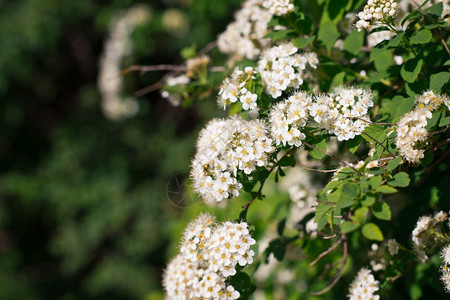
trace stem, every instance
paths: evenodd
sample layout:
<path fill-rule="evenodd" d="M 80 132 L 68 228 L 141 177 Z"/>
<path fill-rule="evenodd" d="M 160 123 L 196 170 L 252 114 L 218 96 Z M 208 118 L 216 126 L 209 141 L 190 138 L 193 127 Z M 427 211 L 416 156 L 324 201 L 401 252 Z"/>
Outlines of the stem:
<path fill-rule="evenodd" d="M 312 266 L 316 264 L 316 263 L 320 261 L 320 259 L 324 257 L 325 256 L 330 253 L 337 248 L 337 247 L 342 241 L 342 239 L 337 240 L 332 246 L 325 251 L 320 254 L 314 261 L 310 263 L 310 266 Z"/>
<path fill-rule="evenodd" d="M 364 132 L 362 134 L 366 135 L 368 137 L 373 140 L 377 143 L 382 146 L 384 150 L 388 152 L 391 156 L 395 158 L 396 156 L 385 146 L 384 145 L 384 144 L 380 142 L 368 134 Z"/>
<path fill-rule="evenodd" d="M 438 27 L 437 30 L 437 32 L 441 42 L 445 49 L 448 54 L 450 55 L 450 50 L 442 36 L 441 31 L 442 31 L 441 27 Z"/>
<path fill-rule="evenodd" d="M 343 248 L 343 258 L 341 261 L 341 267 L 338 272 L 338 275 L 331 281 L 327 287 L 317 292 L 314 292 L 311 294 L 316 295 L 321 295 L 329 291 L 330 290 L 338 283 L 342 276 L 346 265 L 348 254 L 348 248 L 347 239 L 346 235 L 342 235 L 342 240 L 344 241 Z"/>
<path fill-rule="evenodd" d="M 333 154 L 321 149 L 315 147 L 304 141 L 303 140 L 303 144 L 304 144 L 310 148 L 321 152 L 333 158 L 338 161 L 342 164 L 352 169 L 360 175 L 362 176 L 363 174 L 351 165 L 341 160 L 336 156 Z"/>

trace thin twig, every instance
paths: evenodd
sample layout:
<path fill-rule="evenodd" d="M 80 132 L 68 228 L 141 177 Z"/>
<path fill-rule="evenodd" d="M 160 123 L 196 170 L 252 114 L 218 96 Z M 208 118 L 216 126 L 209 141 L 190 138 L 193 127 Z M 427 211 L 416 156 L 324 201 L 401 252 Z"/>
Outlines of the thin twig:
<path fill-rule="evenodd" d="M 411 263 L 407 269 L 401 273 L 392 278 L 391 281 L 392 283 L 402 276 L 406 274 L 408 272 L 415 266 L 417 265 L 417 262 L 412 262 L 414 263 Z"/>
<path fill-rule="evenodd" d="M 342 242 L 342 239 L 340 239 L 337 241 L 330 247 L 325 251 L 320 254 L 314 261 L 310 263 L 310 266 L 312 266 L 314 265 L 322 259 L 322 258 L 330 253 L 336 249 L 338 245 Z"/>
<path fill-rule="evenodd" d="M 332 173 L 338 171 L 338 169 L 332 169 L 328 170 L 318 169 L 311 168 L 304 166 L 300 166 L 300 167 L 310 171 L 318 172 L 323 173 Z"/>
<path fill-rule="evenodd" d="M 363 173 L 362 173 L 356 169 L 356 168 L 349 164 L 341 160 L 336 156 L 333 154 L 326 151 L 322 149 L 317 148 L 308 143 L 304 141 L 303 140 L 303 144 L 304 144 L 310 148 L 321 152 L 333 158 L 342 164 L 352 169 L 360 175 L 363 175 Z"/>
<path fill-rule="evenodd" d="M 450 50 L 445 41 L 443 37 L 442 38 L 441 30 L 442 30 L 439 26 L 437 29 L 437 32 L 439 36 L 441 42 L 449 55 L 450 55 Z"/>
<path fill-rule="evenodd" d="M 396 157 L 385 145 L 374 138 L 368 134 L 364 132 L 361 133 L 363 134 L 370 138 L 383 147 L 384 150 L 388 152 L 391 156 L 395 158 Z"/>
<path fill-rule="evenodd" d="M 327 287 L 317 292 L 312 292 L 313 295 L 320 295 L 324 294 L 330 290 L 338 283 L 342 276 L 345 268 L 346 266 L 348 255 L 348 248 L 347 239 L 345 235 L 343 235 L 342 238 L 344 242 L 343 245 L 343 258 L 341 261 L 341 267 L 338 272 L 335 278 L 331 281 Z"/>
<path fill-rule="evenodd" d="M 197 53 L 200 55 L 202 55 L 207 53 L 213 49 L 217 46 L 217 41 L 213 41 L 209 43 L 206 46 Z"/>

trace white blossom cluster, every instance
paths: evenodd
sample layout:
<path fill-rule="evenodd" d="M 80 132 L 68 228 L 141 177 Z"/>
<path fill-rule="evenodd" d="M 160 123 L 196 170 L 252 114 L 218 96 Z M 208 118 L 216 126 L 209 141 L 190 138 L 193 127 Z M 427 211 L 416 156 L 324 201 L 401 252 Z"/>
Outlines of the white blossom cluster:
<path fill-rule="evenodd" d="M 357 274 L 357 275 L 351 284 L 349 289 L 349 293 L 348 298 L 351 300 L 379 300 L 380 296 L 375 294 L 379 289 L 379 283 L 372 274 L 370 270 L 366 268 L 362 268 Z"/>
<path fill-rule="evenodd" d="M 399 243 L 394 239 L 389 239 L 387 242 L 387 246 L 389 254 L 393 256 L 397 255 L 399 250 Z"/>
<path fill-rule="evenodd" d="M 394 0 L 368 0 L 367 4 L 364 8 L 362 12 L 358 13 L 359 20 L 357 21 L 356 26 L 357 30 L 360 31 L 364 29 L 368 29 L 372 25 L 379 23 L 381 23 L 385 20 L 393 17 L 397 14 L 398 8 L 398 3 Z"/>
<path fill-rule="evenodd" d="M 207 203 L 212 204 L 219 202 L 232 196 L 238 196 L 242 185 L 237 179 L 237 172 L 241 171 L 248 175 L 258 167 L 267 166 L 269 159 L 269 155 L 274 149 L 272 145 L 272 141 L 268 136 L 264 124 L 258 120 L 247 121 L 237 116 L 222 120 L 220 119 L 212 119 L 201 132 L 197 144 L 197 151 L 193 161 L 191 174 L 194 188 L 203 198 Z"/>
<path fill-rule="evenodd" d="M 439 223 L 444 222 L 447 218 L 447 214 L 442 211 L 436 213 L 433 217 L 425 215 L 420 217 L 417 222 L 415 228 L 412 232 L 412 238 L 414 251 L 422 264 L 428 261 L 428 257 L 425 250 L 427 247 L 431 246 L 435 243 L 436 239 L 436 235 L 431 231 L 436 230 L 435 226 Z"/>
<path fill-rule="evenodd" d="M 226 283 L 227 278 L 236 274 L 236 265 L 244 266 L 253 262 L 254 251 L 249 248 L 256 242 L 249 233 L 248 224 L 244 222 L 239 223 L 227 222 L 217 224 L 215 218 L 208 214 L 202 214 L 187 226 L 182 239 L 180 253 L 170 261 L 163 275 L 163 285 L 166 292 L 166 299 L 238 299 L 240 294 L 233 286 Z"/>
<path fill-rule="evenodd" d="M 360 135 L 370 121 L 367 113 L 369 108 L 373 106 L 373 94 L 371 91 L 355 87 L 346 87 L 340 86 L 333 89 L 332 94 L 325 94 L 315 97 L 315 102 L 311 105 L 310 114 L 320 126 L 328 130 L 329 133 L 336 135 L 339 141 L 353 139 L 356 135 Z"/>
<path fill-rule="evenodd" d="M 257 72 L 251 67 L 246 67 L 243 71 L 238 68 L 235 68 L 231 75 L 223 81 L 219 90 L 218 97 L 217 101 L 219 105 L 225 109 L 227 105 L 240 101 L 244 110 L 253 110 L 257 108 L 257 95 L 247 90 L 246 85 L 247 83 L 255 78 L 254 74 Z"/>
<path fill-rule="evenodd" d="M 405 114 L 400 120 L 398 124 L 397 135 L 395 142 L 401 156 L 408 161 L 412 163 L 418 163 L 424 156 L 424 149 L 418 149 L 418 143 L 426 141 L 429 133 L 425 127 L 427 124 L 427 120 L 432 117 L 432 112 L 444 103 L 449 103 L 449 97 L 446 95 L 437 95 L 431 91 L 426 91 L 416 101 L 416 108 L 413 110 Z"/>
<path fill-rule="evenodd" d="M 191 58 L 186 61 L 186 66 L 187 70 L 186 75 L 187 76 L 191 78 L 195 78 L 199 77 L 200 74 L 205 72 L 207 66 L 210 62 L 211 61 L 209 56 L 205 55 L 202 55 L 197 57 Z"/>
<path fill-rule="evenodd" d="M 312 97 L 305 93 L 300 91 L 293 94 L 288 99 L 273 106 L 269 114 L 269 120 L 271 127 L 271 135 L 277 145 L 283 144 L 285 146 L 286 144 L 297 147 L 301 146 L 303 140 L 306 136 L 299 130 L 305 126 L 309 115 L 309 108 L 312 102 Z"/>
<path fill-rule="evenodd" d="M 267 9 L 274 15 L 280 16 L 285 15 L 293 11 L 294 11 L 295 7 L 291 0 L 264 0 L 263 2 L 263 6 Z"/>
<path fill-rule="evenodd" d="M 139 104 L 135 98 L 125 98 L 121 96 L 123 85 L 123 76 L 121 76 L 122 68 L 121 66 L 123 58 L 131 53 L 132 49 L 132 41 L 130 36 L 136 26 L 143 24 L 149 20 L 150 16 L 150 10 L 147 5 L 138 4 L 117 15 L 111 22 L 108 37 L 104 45 L 104 49 L 100 59 L 100 64 L 98 80 L 98 85 L 102 98 L 101 104 L 104 115 L 111 120 L 119 120 L 133 116 L 139 111 Z"/>
<path fill-rule="evenodd" d="M 447 293 L 450 293 L 450 244 L 448 244 L 444 247 L 443 247 L 440 254 L 443 261 L 440 271 L 441 271 L 441 276 L 440 278 L 442 282 Z"/>
<path fill-rule="evenodd" d="M 264 50 L 258 63 L 258 71 L 261 75 L 262 83 L 268 93 L 275 99 L 281 96 L 282 92 L 288 88 L 288 87 L 297 88 L 302 84 L 305 71 L 307 65 L 315 69 L 318 63 L 318 59 L 316 54 L 312 52 L 309 52 L 301 54 L 298 53 L 298 48 L 294 46 L 292 42 L 287 43 Z"/>
<path fill-rule="evenodd" d="M 181 74 L 183 75 L 173 76 L 169 76 L 166 80 L 166 85 L 170 87 L 180 86 L 181 87 L 185 87 L 190 82 L 190 78 L 185 74 Z M 174 106 L 179 106 L 181 102 L 182 98 L 182 96 L 180 93 L 170 92 L 166 90 L 161 90 L 161 96 L 166 99 Z"/>
<path fill-rule="evenodd" d="M 228 54 L 233 61 L 238 60 L 243 58 L 254 59 L 260 54 L 262 48 L 268 47 L 270 44 L 270 39 L 264 38 L 268 30 L 268 24 L 272 17 L 272 14 L 262 6 L 263 0 L 246 0 L 243 4 L 241 9 L 235 14 L 235 20 L 227 26 L 226 30 L 218 36 L 218 47 L 221 52 Z"/>

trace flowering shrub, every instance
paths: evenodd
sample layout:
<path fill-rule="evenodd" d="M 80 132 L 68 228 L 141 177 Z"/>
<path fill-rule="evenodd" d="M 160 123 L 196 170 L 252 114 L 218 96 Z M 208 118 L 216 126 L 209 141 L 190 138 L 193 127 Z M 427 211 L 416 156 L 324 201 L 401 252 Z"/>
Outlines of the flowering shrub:
<path fill-rule="evenodd" d="M 183 238 L 180 254 L 169 263 L 163 280 L 168 299 L 185 299 L 224 299 L 247 298 L 254 292 L 257 298 L 264 294 L 264 286 L 270 282 L 303 297 L 333 293 L 341 296 L 344 289 L 349 299 L 387 299 L 400 279 L 416 269 L 419 264 L 431 266 L 432 257 L 442 256 L 441 277 L 444 287 L 435 293 L 442 294 L 449 289 L 449 269 L 448 176 L 444 173 L 449 164 L 450 118 L 448 89 L 450 57 L 446 17 L 447 3 L 427 1 L 402 5 L 393 0 L 370 0 L 361 7 L 361 1 L 300 1 L 246 0 L 234 20 L 218 38 L 218 49 L 229 58 L 225 65 L 216 65 L 213 58 L 207 59 L 203 50 L 198 53 L 204 62 L 202 76 L 192 76 L 189 63 L 178 67 L 179 72 L 167 80 L 163 92 L 167 98 L 173 92 L 184 103 L 191 103 L 193 99 L 216 98 L 220 108 L 228 109 L 229 118 L 211 120 L 200 133 L 191 173 L 194 189 L 207 204 L 225 206 L 244 198 L 242 190 L 249 195 L 234 223 L 228 221 L 218 226 L 213 217 L 204 215 L 188 226 Z M 247 215 L 251 207 L 260 205 L 256 200 L 272 201 L 265 197 L 264 185 L 268 182 L 281 186 L 297 168 L 314 174 L 301 181 L 291 179 L 288 188 L 292 201 L 283 215 L 274 209 L 276 233 L 266 224 L 254 223 L 257 234 L 255 247 L 247 226 L 253 222 Z M 438 188 L 427 179 L 446 175 L 447 184 Z M 269 278 L 262 270 L 266 264 L 280 274 L 278 279 Z M 420 188 L 431 192 L 417 194 L 424 199 L 401 200 L 409 193 L 413 195 Z M 415 283 L 410 290 L 411 299 L 420 299 L 420 285 Z M 298 274 L 297 268 L 307 261 L 310 275 Z M 192 80 L 173 85 L 174 79 L 184 74 Z M 304 287 L 293 288 L 296 276 L 307 282 Z M 401 211 L 410 205 L 415 212 L 403 216 Z M 439 268 L 435 268 L 434 278 L 439 281 Z M 253 275 L 256 287 L 245 274 Z M 256 265 L 242 269 L 255 259 Z M 349 288 L 340 286 L 351 281 L 355 277 Z M 191 60 L 198 54 L 191 53 Z"/>

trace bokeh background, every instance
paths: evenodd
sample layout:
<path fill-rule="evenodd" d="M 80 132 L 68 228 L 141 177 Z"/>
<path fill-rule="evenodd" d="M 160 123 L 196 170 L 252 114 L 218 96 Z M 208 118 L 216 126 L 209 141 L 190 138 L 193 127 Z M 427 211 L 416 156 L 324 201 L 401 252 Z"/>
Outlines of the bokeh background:
<path fill-rule="evenodd" d="M 19 0 L 0 2 L 0 271 L 0 299 L 162 299 L 161 273 L 168 259 L 175 253 L 180 232 L 190 216 L 183 204 L 173 202 L 167 194 L 171 180 L 186 180 L 199 128 L 210 118 L 219 114 L 214 101 L 195 103 L 189 108 L 174 107 L 157 92 L 136 98 L 140 108 L 136 115 L 120 120 L 112 120 L 106 117 L 101 108 L 102 97 L 97 84 L 101 57 L 115 19 L 136 4 L 144 4 L 149 13 L 148 18 L 129 33 L 132 49 L 120 62 L 122 69 L 134 64 L 151 65 L 164 63 L 177 64 L 183 62 L 179 51 L 195 44 L 199 50 L 223 31 L 241 2 L 237 0 L 166 0 L 162 1 L 102 0 Z M 158 81 L 165 72 L 140 73 L 133 72 L 123 76 L 123 97 L 130 97 L 137 91 Z M 194 205 L 192 216 L 202 209 Z"/>

